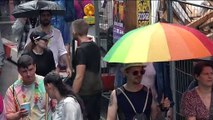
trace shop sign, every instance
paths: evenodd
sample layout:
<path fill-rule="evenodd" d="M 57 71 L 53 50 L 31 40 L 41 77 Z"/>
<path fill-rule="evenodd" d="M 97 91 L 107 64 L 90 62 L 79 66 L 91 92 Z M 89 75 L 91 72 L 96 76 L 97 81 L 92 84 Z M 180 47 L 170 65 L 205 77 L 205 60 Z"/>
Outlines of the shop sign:
<path fill-rule="evenodd" d="M 150 1 L 152 0 L 137 0 L 136 2 L 137 10 L 136 15 L 137 13 L 137 27 L 139 27 L 147 25 L 150 23 L 151 6 L 150 3 L 151 5 Z"/>
<path fill-rule="evenodd" d="M 124 6 L 125 8 L 124 4 L 125 5 L 123 0 L 114 0 L 113 16 L 114 19 L 113 24 L 113 38 L 116 42 L 122 35 L 123 37 L 124 32 L 125 28 L 124 30 Z"/>

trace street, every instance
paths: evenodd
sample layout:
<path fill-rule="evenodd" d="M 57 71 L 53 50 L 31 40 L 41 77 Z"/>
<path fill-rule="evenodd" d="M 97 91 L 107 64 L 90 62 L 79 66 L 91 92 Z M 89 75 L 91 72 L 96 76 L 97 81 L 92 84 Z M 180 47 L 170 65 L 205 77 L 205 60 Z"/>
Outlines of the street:
<path fill-rule="evenodd" d="M 4 96 L 8 87 L 18 78 L 18 74 L 16 65 L 13 63 L 7 60 L 5 60 L 5 62 L 4 66 L 2 70 L 2 73 L 0 77 L 0 93 Z"/>

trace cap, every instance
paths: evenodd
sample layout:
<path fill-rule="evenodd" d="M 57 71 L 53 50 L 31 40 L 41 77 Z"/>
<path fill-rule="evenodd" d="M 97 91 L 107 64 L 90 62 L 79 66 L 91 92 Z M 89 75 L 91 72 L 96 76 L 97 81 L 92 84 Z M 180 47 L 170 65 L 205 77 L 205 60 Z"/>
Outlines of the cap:
<path fill-rule="evenodd" d="M 51 37 L 44 32 L 34 31 L 30 34 L 30 37 L 31 41 L 43 39 L 41 40 L 49 40 Z"/>
<path fill-rule="evenodd" d="M 141 63 L 131 63 L 127 64 L 124 64 L 123 69 L 122 67 L 122 71 L 126 70 L 127 68 L 140 66 L 143 67 L 147 66 L 146 65 Z"/>

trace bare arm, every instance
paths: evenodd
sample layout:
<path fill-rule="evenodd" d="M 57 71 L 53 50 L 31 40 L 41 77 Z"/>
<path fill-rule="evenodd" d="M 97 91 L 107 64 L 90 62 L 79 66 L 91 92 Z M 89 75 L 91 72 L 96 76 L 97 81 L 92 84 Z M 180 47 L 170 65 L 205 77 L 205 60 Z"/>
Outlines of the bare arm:
<path fill-rule="evenodd" d="M 73 83 L 72 89 L 74 93 L 78 93 L 82 85 L 83 80 L 86 68 L 86 66 L 84 65 L 77 65 L 76 68 L 76 76 Z"/>
<path fill-rule="evenodd" d="M 151 111 L 151 118 L 152 120 L 156 120 L 160 111 L 159 107 L 158 106 L 156 101 L 154 100 L 152 100 Z"/>
<path fill-rule="evenodd" d="M 107 120 L 116 120 L 117 116 L 117 108 L 118 110 L 117 101 L 116 94 L 115 90 L 113 90 L 110 96 L 110 98 L 108 108 L 107 116 Z"/>
<path fill-rule="evenodd" d="M 70 60 L 68 56 L 68 53 L 64 54 L 61 56 L 63 60 L 65 60 L 67 66 L 66 71 L 69 77 L 70 76 L 72 75 L 71 69 L 71 65 Z M 59 71 L 61 70 L 58 68 L 56 68 L 60 70 Z"/>

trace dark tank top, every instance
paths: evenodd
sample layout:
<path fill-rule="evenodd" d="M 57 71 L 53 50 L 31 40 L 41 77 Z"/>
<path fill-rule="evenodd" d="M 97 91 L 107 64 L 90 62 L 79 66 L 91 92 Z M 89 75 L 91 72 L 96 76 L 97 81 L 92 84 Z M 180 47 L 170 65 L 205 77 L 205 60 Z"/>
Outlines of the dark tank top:
<path fill-rule="evenodd" d="M 127 99 L 124 95 L 120 90 L 116 89 L 116 93 L 118 108 L 118 114 L 119 120 L 132 120 L 135 113 L 132 107 Z M 128 91 L 122 86 L 121 88 L 130 100 L 132 103 L 137 113 L 142 113 L 144 106 L 148 90 L 148 88 L 144 86 L 143 85 L 142 89 L 136 92 L 132 92 Z M 151 112 L 152 96 L 151 91 L 150 89 L 146 108 L 144 112 L 146 116 L 148 119 L 149 120 Z"/>

